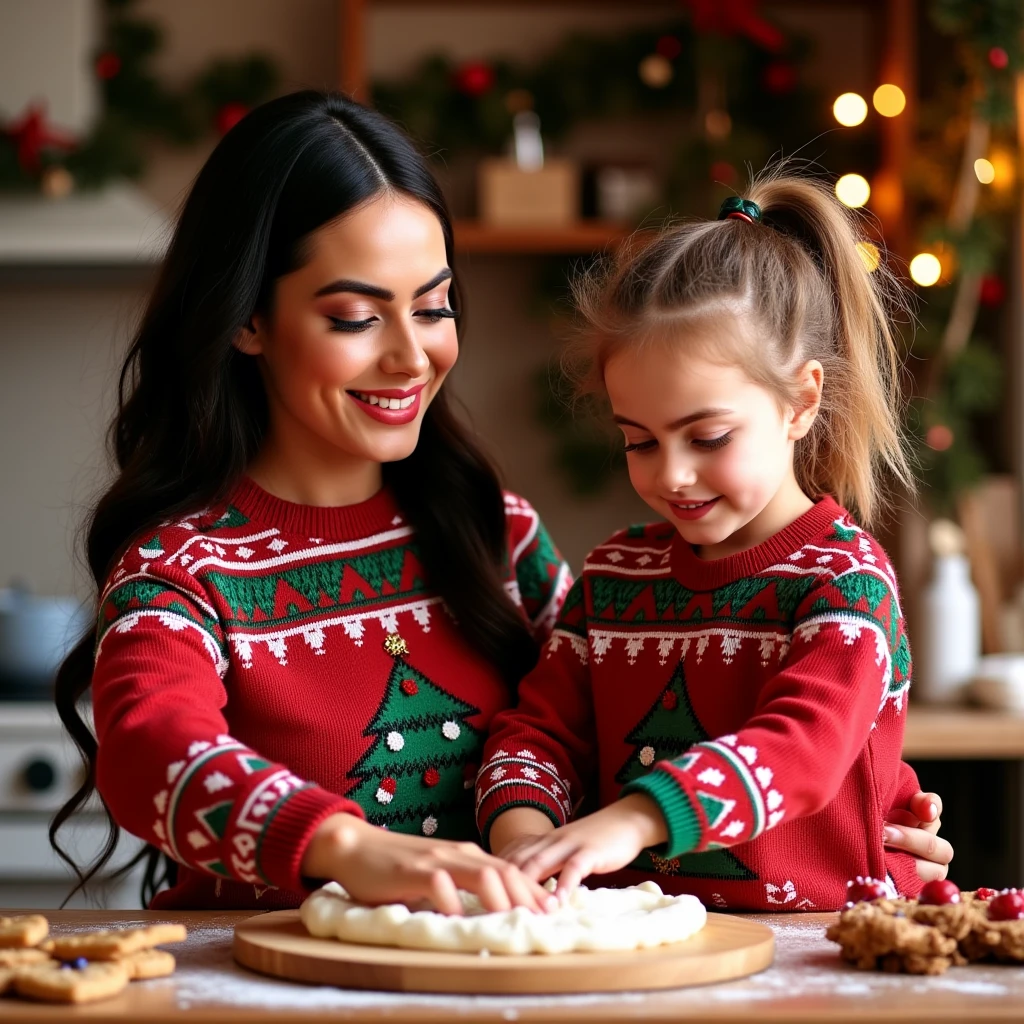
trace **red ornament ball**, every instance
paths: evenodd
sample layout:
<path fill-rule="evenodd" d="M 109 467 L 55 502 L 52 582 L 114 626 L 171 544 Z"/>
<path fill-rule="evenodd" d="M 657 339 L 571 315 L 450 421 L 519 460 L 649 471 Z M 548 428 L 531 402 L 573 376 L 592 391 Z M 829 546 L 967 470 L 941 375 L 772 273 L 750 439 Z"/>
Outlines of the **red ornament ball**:
<path fill-rule="evenodd" d="M 1002 304 L 1006 295 L 1006 287 L 1002 279 L 996 275 L 987 275 L 982 279 L 979 292 L 979 299 L 982 304 L 988 306 L 997 306 Z"/>
<path fill-rule="evenodd" d="M 988 52 L 988 61 L 993 68 L 1000 70 L 1007 68 L 1009 61 L 1009 56 L 1006 50 L 1002 47 L 994 46 Z"/>
<path fill-rule="evenodd" d="M 857 902 L 867 902 L 887 897 L 889 893 L 884 882 L 868 877 L 858 876 L 855 880 L 848 882 L 847 899 L 850 905 Z"/>
<path fill-rule="evenodd" d="M 433 767 L 429 767 L 423 774 L 423 782 L 426 787 L 435 787 L 440 781 L 440 775 L 437 769 Z"/>
<path fill-rule="evenodd" d="M 379 787 L 380 789 L 392 795 L 396 792 L 397 785 L 396 780 L 392 777 L 386 777 L 381 780 Z"/>
<path fill-rule="evenodd" d="M 951 880 L 934 880 L 925 884 L 919 895 L 919 903 L 923 905 L 930 905 L 939 906 L 956 904 L 960 902 L 960 890 Z"/>
<path fill-rule="evenodd" d="M 95 72 L 98 78 L 102 80 L 110 80 L 117 76 L 121 69 L 122 64 L 121 59 L 117 54 L 110 52 L 106 52 L 97 57 L 94 67 Z"/>
<path fill-rule="evenodd" d="M 976 897 L 980 900 L 988 900 L 999 894 L 997 890 L 986 887 L 981 887 L 976 890 Z"/>
<path fill-rule="evenodd" d="M 678 698 L 675 692 L 670 690 L 663 694 L 661 701 L 663 708 L 669 711 L 675 710 L 678 704 Z"/>
<path fill-rule="evenodd" d="M 713 182 L 727 185 L 731 185 L 735 183 L 738 177 L 736 168 L 730 163 L 726 161 L 715 161 L 710 168 L 710 177 Z"/>
<path fill-rule="evenodd" d="M 934 450 L 940 452 L 948 450 L 954 442 L 955 438 L 952 430 L 944 424 L 936 424 L 928 429 L 925 436 L 925 441 L 928 446 Z"/>
<path fill-rule="evenodd" d="M 249 110 L 246 105 L 236 102 L 224 103 L 217 112 L 215 121 L 217 130 L 221 135 L 225 135 L 240 121 L 245 117 Z"/>
<path fill-rule="evenodd" d="M 789 93 L 796 88 L 798 81 L 797 71 L 793 65 L 783 61 L 775 61 L 768 65 L 763 72 L 762 80 L 765 88 L 774 95 L 781 95 Z"/>
<path fill-rule="evenodd" d="M 455 84 L 459 91 L 470 97 L 478 97 L 488 92 L 495 85 L 495 73 L 491 65 L 481 62 L 467 62 L 458 69 L 455 75 Z"/>
<path fill-rule="evenodd" d="M 415 680 L 408 678 L 400 682 L 400 690 L 405 694 L 410 696 L 418 694 L 418 686 Z"/>
<path fill-rule="evenodd" d="M 682 45 L 680 41 L 677 37 L 669 35 L 661 36 L 656 45 L 656 52 L 662 56 L 669 60 L 673 60 L 681 54 L 682 50 Z"/>
<path fill-rule="evenodd" d="M 1024 919 L 1024 893 L 1014 890 L 998 894 L 992 898 L 988 905 L 988 916 L 990 920 L 999 921 L 1008 921 Z"/>

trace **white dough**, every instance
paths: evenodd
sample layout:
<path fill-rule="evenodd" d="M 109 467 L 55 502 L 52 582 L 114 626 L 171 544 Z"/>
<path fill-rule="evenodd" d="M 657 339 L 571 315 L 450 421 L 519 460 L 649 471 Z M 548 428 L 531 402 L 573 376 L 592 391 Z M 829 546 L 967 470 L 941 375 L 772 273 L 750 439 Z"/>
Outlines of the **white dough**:
<path fill-rule="evenodd" d="M 502 912 L 485 912 L 476 897 L 460 891 L 465 916 L 451 916 L 432 911 L 412 911 L 401 903 L 372 907 L 354 902 L 340 885 L 332 882 L 310 895 L 301 906 L 301 920 L 311 935 L 355 943 L 450 951 L 510 954 L 554 954 L 578 951 L 627 951 L 683 941 L 702 929 L 707 921 L 705 908 L 695 896 L 666 896 L 655 883 L 647 881 L 638 886 L 619 889 L 578 887 L 567 902 L 551 913 L 534 913 L 522 907 Z"/>

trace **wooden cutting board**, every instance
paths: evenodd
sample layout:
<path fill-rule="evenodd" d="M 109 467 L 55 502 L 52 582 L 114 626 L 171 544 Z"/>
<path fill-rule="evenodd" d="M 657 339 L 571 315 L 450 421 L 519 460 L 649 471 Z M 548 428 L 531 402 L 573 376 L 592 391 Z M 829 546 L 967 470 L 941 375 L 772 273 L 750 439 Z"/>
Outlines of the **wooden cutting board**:
<path fill-rule="evenodd" d="M 709 914 L 705 929 L 684 942 L 626 953 L 583 953 L 526 956 L 462 954 L 352 944 L 309 936 L 294 909 L 258 915 L 236 926 L 233 953 L 239 963 L 258 972 L 300 982 L 335 985 L 339 987 L 409 992 L 484 993 L 551 993 L 617 991 L 672 988 L 706 984 L 743 977 L 764 970 L 773 962 L 774 932 L 763 924 L 727 915 Z"/>

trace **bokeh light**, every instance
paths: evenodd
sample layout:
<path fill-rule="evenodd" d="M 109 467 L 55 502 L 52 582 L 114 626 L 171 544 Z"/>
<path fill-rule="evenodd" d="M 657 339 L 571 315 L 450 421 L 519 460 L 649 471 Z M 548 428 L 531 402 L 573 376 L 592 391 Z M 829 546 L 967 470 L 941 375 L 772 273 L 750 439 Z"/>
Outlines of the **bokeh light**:
<path fill-rule="evenodd" d="M 931 253 L 926 252 L 917 254 L 911 261 L 909 269 L 912 280 L 917 284 L 923 287 L 930 287 L 937 283 L 941 274 L 941 264 L 937 257 Z"/>
<path fill-rule="evenodd" d="M 906 106 L 906 97 L 902 89 L 890 82 L 879 86 L 875 91 L 872 98 L 873 106 L 878 113 L 886 117 L 895 117 L 902 113 Z"/>
<path fill-rule="evenodd" d="M 833 112 L 836 119 L 843 126 L 852 127 L 861 124 L 867 116 L 868 108 L 866 101 L 857 93 L 849 92 L 841 95 L 834 101 Z"/>
<path fill-rule="evenodd" d="M 870 186 L 867 180 L 861 175 L 852 173 L 841 176 L 836 183 L 835 192 L 840 201 L 845 205 L 852 208 L 859 208 L 866 204 L 870 196 Z"/>
<path fill-rule="evenodd" d="M 982 158 L 977 158 L 974 163 L 974 171 L 977 178 L 982 184 L 990 184 L 995 180 L 996 174 L 994 165 L 988 159 Z"/>

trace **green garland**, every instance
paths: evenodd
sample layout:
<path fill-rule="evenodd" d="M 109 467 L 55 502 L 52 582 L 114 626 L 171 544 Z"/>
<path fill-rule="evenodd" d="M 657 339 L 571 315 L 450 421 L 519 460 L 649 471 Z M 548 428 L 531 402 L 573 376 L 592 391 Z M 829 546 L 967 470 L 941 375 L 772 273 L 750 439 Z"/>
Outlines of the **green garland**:
<path fill-rule="evenodd" d="M 105 0 L 105 35 L 95 55 L 94 68 L 101 87 L 102 111 L 86 138 L 64 141 L 36 121 L 29 131 L 24 123 L 33 113 L 10 123 L 0 133 L 0 190 L 49 191 L 54 183 L 65 182 L 58 195 L 72 187 L 92 188 L 118 177 L 137 178 L 143 171 L 145 141 L 158 138 L 180 145 L 192 144 L 211 130 L 226 131 L 250 108 L 270 97 L 277 86 L 278 76 L 272 60 L 260 55 L 214 62 L 182 90 L 170 91 L 152 71 L 152 62 L 164 43 L 158 23 L 133 16 L 131 9 L 137 0 Z"/>

